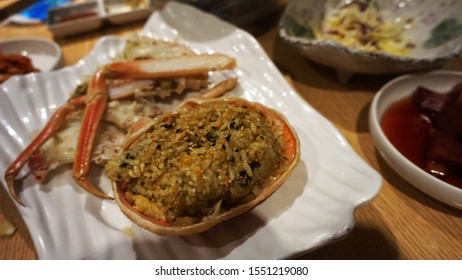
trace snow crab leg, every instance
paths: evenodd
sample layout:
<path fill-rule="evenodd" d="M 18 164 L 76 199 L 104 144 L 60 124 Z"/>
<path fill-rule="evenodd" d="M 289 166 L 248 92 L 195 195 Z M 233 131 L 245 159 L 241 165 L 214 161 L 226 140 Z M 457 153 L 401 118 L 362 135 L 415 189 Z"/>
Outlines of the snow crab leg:
<path fill-rule="evenodd" d="M 14 200 L 24 206 L 15 189 L 15 178 L 29 160 L 66 122 L 66 116 L 75 111 L 84 108 L 84 113 L 75 155 L 73 171 L 73 177 L 81 187 L 96 196 L 106 199 L 112 198 L 102 192 L 89 181 L 88 176 L 94 141 L 99 125 L 108 103 L 109 98 L 106 83 L 106 79 L 151 79 L 205 74 L 210 71 L 234 69 L 236 63 L 233 58 L 220 54 L 188 55 L 184 56 L 142 60 L 127 62 L 119 62 L 106 65 L 94 74 L 85 95 L 71 99 L 54 113 L 45 127 L 31 143 L 8 168 L 5 174 L 5 181 Z M 209 96 L 214 96 L 232 88 L 236 85 L 236 81 L 231 79 L 208 92 Z"/>
<path fill-rule="evenodd" d="M 89 180 L 87 175 L 88 175 L 90 167 L 90 161 L 96 133 L 98 127 L 106 108 L 108 100 L 106 84 L 105 83 L 103 71 L 98 71 L 93 77 L 86 96 L 86 105 L 83 118 L 76 149 L 75 158 L 73 168 L 73 177 L 79 185 L 90 193 L 104 199 L 109 199 L 111 198 L 97 189 L 93 185 Z"/>
<path fill-rule="evenodd" d="M 108 78 L 117 79 L 133 79 L 156 78 L 160 78 L 190 75 L 196 75 L 218 70 L 231 69 L 236 66 L 235 60 L 223 54 L 200 54 L 202 55 L 186 56 L 179 56 L 166 58 L 155 60 L 138 60 L 130 62 L 114 63 L 110 64 L 105 67 L 105 74 Z"/>

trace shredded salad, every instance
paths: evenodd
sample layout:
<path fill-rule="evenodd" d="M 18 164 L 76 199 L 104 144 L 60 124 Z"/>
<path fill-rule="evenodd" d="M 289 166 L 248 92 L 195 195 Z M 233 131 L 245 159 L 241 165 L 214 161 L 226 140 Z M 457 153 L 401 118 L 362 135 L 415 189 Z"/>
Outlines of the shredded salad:
<path fill-rule="evenodd" d="M 322 23 L 321 30 L 316 35 L 317 38 L 323 40 L 334 40 L 348 47 L 371 52 L 385 52 L 400 56 L 408 56 L 413 44 L 404 36 L 403 32 L 405 29 L 406 22 L 386 21 L 381 17 L 377 8 L 371 4 L 365 4 L 358 1 L 354 1 L 349 4 L 343 5 L 332 12 L 326 15 Z"/>

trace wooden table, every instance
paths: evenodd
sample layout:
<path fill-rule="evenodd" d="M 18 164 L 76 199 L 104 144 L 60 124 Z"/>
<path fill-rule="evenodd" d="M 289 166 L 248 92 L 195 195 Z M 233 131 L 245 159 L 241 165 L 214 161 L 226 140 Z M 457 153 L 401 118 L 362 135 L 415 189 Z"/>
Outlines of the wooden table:
<path fill-rule="evenodd" d="M 344 135 L 357 153 L 383 176 L 384 181 L 382 190 L 373 202 L 360 208 L 355 212 L 356 226 L 352 232 L 343 239 L 300 257 L 304 259 L 462 259 L 462 211 L 450 207 L 435 200 L 419 191 L 394 172 L 390 167 L 379 155 L 375 147 L 370 134 L 367 119 L 370 104 L 375 92 L 394 76 L 354 76 L 348 85 L 338 84 L 334 70 L 307 61 L 287 45 L 277 40 L 276 26 L 279 14 L 254 26 L 246 27 L 253 33 L 283 74 L 291 78 L 296 89 L 303 98 L 337 127 Z M 15 206 L 0 186 L 0 223 L 7 219 L 17 227 L 17 231 L 12 236 L 0 238 L 0 259 L 36 259 L 37 255 L 29 233 Z M 54 38 L 63 50 L 65 65 L 72 65 L 87 54 L 101 36 L 110 35 L 126 36 L 141 29 L 144 21 L 118 27 L 106 25 L 96 32 L 67 38 Z M 0 39 L 32 35 L 52 39 L 52 35 L 44 25 L 28 26 L 9 26 L 0 27 Z M 462 58 L 456 58 L 445 65 L 443 69 L 462 70 Z"/>

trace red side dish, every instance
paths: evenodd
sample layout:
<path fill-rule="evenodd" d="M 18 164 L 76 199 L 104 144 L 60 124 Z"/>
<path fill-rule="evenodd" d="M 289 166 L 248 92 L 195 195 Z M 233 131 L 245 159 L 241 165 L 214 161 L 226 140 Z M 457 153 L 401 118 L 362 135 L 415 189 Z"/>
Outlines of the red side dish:
<path fill-rule="evenodd" d="M 15 75 L 26 74 L 33 72 L 38 72 L 40 70 L 34 67 L 30 58 L 19 54 L 6 54 L 0 53 L 0 84 L 2 83 L 11 77 Z"/>
<path fill-rule="evenodd" d="M 412 96 L 396 102 L 385 112 L 381 122 L 382 129 L 389 140 L 406 158 L 430 174 L 456 187 L 462 188 L 462 82 L 446 93 L 438 93 L 420 86 L 413 92 Z"/>

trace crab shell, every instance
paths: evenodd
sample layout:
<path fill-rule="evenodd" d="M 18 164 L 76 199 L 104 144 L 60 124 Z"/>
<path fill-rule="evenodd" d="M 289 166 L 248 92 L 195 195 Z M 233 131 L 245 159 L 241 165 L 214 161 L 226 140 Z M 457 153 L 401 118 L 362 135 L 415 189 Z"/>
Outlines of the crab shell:
<path fill-rule="evenodd" d="M 269 119 L 273 121 L 275 125 L 283 127 L 283 135 L 285 147 L 285 156 L 287 160 L 284 164 L 277 169 L 275 173 L 264 181 L 261 193 L 257 194 L 254 199 L 228 209 L 220 209 L 220 213 L 205 217 L 199 222 L 191 224 L 177 225 L 171 225 L 165 221 L 153 218 L 145 215 L 136 210 L 128 203 L 123 194 L 122 187 L 113 181 L 113 185 L 114 197 L 122 212 L 131 220 L 141 227 L 152 232 L 163 235 L 175 235 L 180 236 L 196 234 L 207 230 L 219 223 L 247 212 L 264 201 L 276 191 L 290 175 L 297 165 L 300 158 L 300 146 L 298 137 L 295 131 L 284 116 L 276 111 L 257 103 L 250 102 L 240 98 L 218 98 L 220 99 L 193 100 L 189 100 L 183 103 L 169 114 L 173 114 L 181 112 L 181 110 L 193 110 L 203 104 L 211 102 L 221 102 L 225 101 L 231 105 L 245 105 L 255 109 Z"/>

